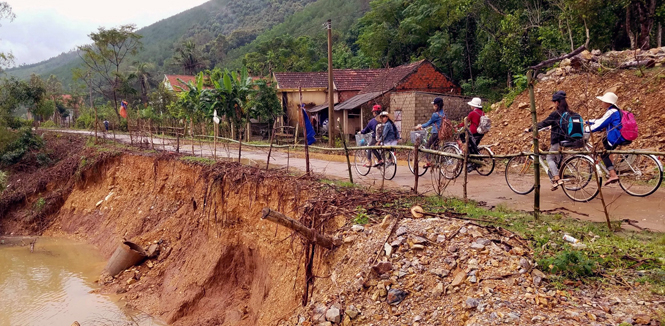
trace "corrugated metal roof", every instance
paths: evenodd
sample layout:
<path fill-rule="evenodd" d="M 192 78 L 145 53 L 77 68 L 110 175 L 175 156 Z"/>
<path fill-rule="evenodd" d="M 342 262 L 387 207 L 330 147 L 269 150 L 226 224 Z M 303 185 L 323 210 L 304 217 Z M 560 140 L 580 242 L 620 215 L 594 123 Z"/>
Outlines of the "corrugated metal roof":
<path fill-rule="evenodd" d="M 386 93 L 385 91 L 381 91 L 377 92 L 374 92 L 361 94 L 357 95 L 342 103 L 335 106 L 334 111 L 344 110 L 349 110 L 354 109 L 382 95 Z"/>

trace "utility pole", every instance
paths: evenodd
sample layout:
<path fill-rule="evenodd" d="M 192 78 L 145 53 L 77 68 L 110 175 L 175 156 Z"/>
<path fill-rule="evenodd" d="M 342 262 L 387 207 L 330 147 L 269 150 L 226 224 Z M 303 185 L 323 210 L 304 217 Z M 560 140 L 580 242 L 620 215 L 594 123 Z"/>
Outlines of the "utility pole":
<path fill-rule="evenodd" d="M 332 52 L 332 33 L 331 20 L 329 19 L 326 24 L 328 43 L 328 97 L 329 106 L 328 113 L 329 114 L 328 121 L 328 127 L 329 147 L 333 147 L 335 142 L 334 141 L 334 130 L 333 126 L 334 116 L 334 90 L 333 75 Z"/>
<path fill-rule="evenodd" d="M 92 94 L 91 83 L 92 85 L 92 80 L 90 76 L 90 72 L 88 72 L 88 76 L 89 84 L 88 82 L 89 90 L 89 96 L 91 108 L 94 108 L 95 112 L 95 143 L 97 143 L 98 136 L 97 135 L 97 111 L 96 107 L 94 107 L 93 103 Z"/>

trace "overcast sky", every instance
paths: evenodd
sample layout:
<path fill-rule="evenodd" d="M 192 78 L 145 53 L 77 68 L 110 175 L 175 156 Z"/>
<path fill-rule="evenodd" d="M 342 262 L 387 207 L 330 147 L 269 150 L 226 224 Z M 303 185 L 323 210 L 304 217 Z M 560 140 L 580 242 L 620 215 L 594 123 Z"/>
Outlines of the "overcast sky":
<path fill-rule="evenodd" d="M 5 19 L 0 22 L 0 52 L 10 51 L 15 55 L 15 65 L 35 63 L 56 56 L 61 53 L 90 42 L 87 35 L 94 31 L 101 26 L 108 28 L 131 23 L 136 24 L 140 28 L 199 5 L 208 0 L 125 0 L 103 1 L 93 0 L 84 1 L 76 0 L 0 0 L 8 2 L 17 17 L 11 22 Z"/>

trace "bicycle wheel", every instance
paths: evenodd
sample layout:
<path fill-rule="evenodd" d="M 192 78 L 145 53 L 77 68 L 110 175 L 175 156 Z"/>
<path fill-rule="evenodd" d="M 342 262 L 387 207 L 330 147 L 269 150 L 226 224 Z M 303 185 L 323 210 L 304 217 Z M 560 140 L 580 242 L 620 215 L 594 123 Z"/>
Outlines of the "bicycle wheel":
<path fill-rule="evenodd" d="M 370 172 L 371 168 L 371 160 L 368 159 L 369 150 L 356 150 L 354 157 L 354 165 L 356 170 L 358 174 L 362 176 L 366 176 Z"/>
<path fill-rule="evenodd" d="M 633 196 L 644 197 L 654 193 L 661 185 L 663 177 L 663 171 L 662 167 L 654 156 L 641 154 L 619 154 L 618 159 L 615 165 L 615 169 L 619 178 L 620 187 L 627 193 Z"/>
<path fill-rule="evenodd" d="M 594 175 L 596 172 L 595 164 L 593 160 L 587 156 L 581 155 L 576 155 L 569 158 L 562 164 L 559 175 L 559 177 L 565 182 L 562 188 L 564 192 L 571 200 L 579 202 L 588 202 L 597 196 L 599 192 L 599 188 Z"/>
<path fill-rule="evenodd" d="M 419 164 L 418 171 L 418 176 L 422 176 L 427 172 L 428 168 L 428 167 L 421 165 L 420 164 L 423 160 L 422 159 L 422 154 L 421 152 L 418 156 L 418 160 L 417 164 Z M 407 159 L 408 167 L 412 174 L 415 174 L 413 163 L 413 151 L 409 151 L 407 154 Z"/>
<path fill-rule="evenodd" d="M 533 158 L 530 156 L 517 156 L 509 159 L 506 166 L 505 177 L 507 184 L 512 191 L 521 195 L 526 195 L 533 191 L 535 187 L 535 178 L 533 166 Z"/>
<path fill-rule="evenodd" d="M 446 156 L 437 156 L 437 164 L 440 168 L 440 172 L 444 178 L 451 180 L 455 179 L 461 174 L 462 170 L 463 160 L 457 158 Z M 452 145 L 444 145 L 440 152 L 458 155 L 461 155 L 461 150 L 456 147 Z"/>
<path fill-rule="evenodd" d="M 489 176 L 493 171 L 495 167 L 495 162 L 492 157 L 493 155 L 491 151 L 487 148 L 483 147 L 484 148 L 479 148 L 479 155 L 486 155 L 491 157 L 489 158 L 484 158 L 480 159 L 476 158 L 473 160 L 478 160 L 482 162 L 477 165 L 476 171 L 483 176 Z"/>
<path fill-rule="evenodd" d="M 391 180 L 395 177 L 396 173 L 397 161 L 395 154 L 389 150 L 384 150 L 381 154 L 384 162 L 381 166 L 382 172 L 383 172 L 383 176 L 385 180 Z"/>

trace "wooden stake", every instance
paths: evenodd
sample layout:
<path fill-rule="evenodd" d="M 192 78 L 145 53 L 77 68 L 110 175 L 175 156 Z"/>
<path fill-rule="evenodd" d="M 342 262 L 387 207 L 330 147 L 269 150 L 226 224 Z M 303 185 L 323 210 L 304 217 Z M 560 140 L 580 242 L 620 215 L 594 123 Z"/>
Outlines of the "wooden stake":
<path fill-rule="evenodd" d="M 266 170 L 270 169 L 269 168 L 270 160 L 273 144 L 275 132 L 275 128 L 273 123 L 272 135 L 271 133 L 270 144 L 270 146 L 268 155 L 266 165 Z"/>
<path fill-rule="evenodd" d="M 264 219 L 288 228 L 296 232 L 306 239 L 313 242 L 322 247 L 331 250 L 340 245 L 341 245 L 340 240 L 319 233 L 315 230 L 307 227 L 298 221 L 287 216 L 279 212 L 272 210 L 266 206 L 262 211 L 261 219 Z"/>
<path fill-rule="evenodd" d="M 594 157 L 594 174 L 597 185 L 599 189 L 599 194 L 604 211 L 608 228 L 611 231 L 613 231 L 608 210 L 607 205 L 605 201 L 603 192 L 602 187 L 602 183 L 598 174 L 598 170 L 595 165 L 597 158 L 596 148 L 595 145 L 592 149 L 593 153 L 592 157 Z M 590 133 L 590 140 L 592 144 L 594 143 L 593 138 L 593 133 Z"/>
<path fill-rule="evenodd" d="M 214 126 L 214 149 L 213 156 L 215 160 L 217 160 L 216 153 L 216 148 L 218 133 L 218 127 L 219 125 L 215 123 Z"/>
<path fill-rule="evenodd" d="M 467 166 L 469 154 L 469 150 L 470 134 L 468 131 L 468 124 L 469 122 L 467 118 L 464 118 L 464 124 L 465 144 L 464 154 L 463 167 L 464 174 L 463 183 L 463 198 L 466 203 L 468 200 L 468 194 L 467 190 L 468 182 L 468 170 Z"/>
<path fill-rule="evenodd" d="M 532 124 L 533 135 L 534 157 L 533 155 L 534 163 L 533 165 L 534 169 L 534 176 L 535 180 L 534 187 L 534 219 L 538 221 L 540 212 L 540 173 L 539 134 L 537 126 L 537 112 L 535 103 L 534 84 L 534 70 L 527 70 L 527 81 L 529 90 L 529 94 L 531 110 Z"/>
<path fill-rule="evenodd" d="M 413 191 L 416 195 L 418 193 L 419 171 L 419 162 L 418 158 L 419 150 L 418 150 L 420 146 L 422 141 L 420 137 L 417 137 L 416 141 L 414 145 L 413 155 L 414 157 L 413 163 L 415 178 L 414 184 Z"/>
<path fill-rule="evenodd" d="M 349 175 L 350 182 L 353 184 L 354 183 L 352 173 L 349 155 L 349 153 L 346 142 L 344 133 L 342 130 L 341 124 L 339 119 L 337 119 L 337 125 L 341 138 L 345 152 L 347 162 L 347 166 Z"/>

